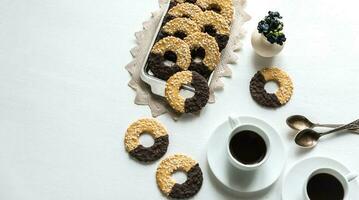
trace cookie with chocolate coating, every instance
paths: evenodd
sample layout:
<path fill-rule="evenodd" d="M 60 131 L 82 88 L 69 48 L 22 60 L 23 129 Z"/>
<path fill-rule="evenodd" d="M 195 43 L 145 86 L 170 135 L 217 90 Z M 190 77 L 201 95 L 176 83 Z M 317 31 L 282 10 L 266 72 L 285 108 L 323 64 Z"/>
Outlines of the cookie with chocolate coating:
<path fill-rule="evenodd" d="M 197 0 L 196 3 L 198 6 L 205 10 L 211 10 L 223 16 L 228 24 L 230 25 L 232 21 L 234 12 L 234 9 L 232 0 Z"/>
<path fill-rule="evenodd" d="M 125 148 L 131 157 L 143 162 L 151 162 L 157 160 L 163 156 L 166 152 L 168 147 L 169 141 L 167 131 L 165 127 L 158 121 L 154 119 L 140 119 L 130 125 L 126 131 L 124 143 L 125 143 Z M 140 135 L 145 133 L 150 134 L 154 139 L 154 144 L 149 147 L 145 147 L 140 143 L 139 139 Z"/>
<path fill-rule="evenodd" d="M 220 57 L 221 53 L 220 53 L 218 45 L 215 38 L 206 33 L 199 32 L 189 35 L 183 40 L 188 44 L 191 51 L 191 63 L 188 69 L 192 71 L 196 71 L 197 72 L 207 79 L 208 79 L 212 72 L 218 65 L 220 61 Z"/>
<path fill-rule="evenodd" d="M 197 194 L 201 187 L 203 182 L 203 174 L 201 169 L 198 163 L 194 160 L 188 156 L 180 154 L 178 154 L 168 157 L 161 161 L 157 169 L 156 174 L 156 178 L 157 184 L 160 190 L 167 196 L 171 198 L 179 199 L 183 199 L 192 197 Z M 176 183 L 176 181 L 170 176 L 177 171 L 184 171 L 187 175 L 187 179 L 183 184 Z"/>
<path fill-rule="evenodd" d="M 290 99 L 293 93 L 293 84 L 288 74 L 282 70 L 276 67 L 268 67 L 270 68 L 265 68 L 257 72 L 251 80 L 250 83 L 250 92 L 253 99 L 259 104 L 268 107 L 279 107 L 287 103 Z M 265 84 L 269 81 L 275 81 L 279 86 L 278 90 L 274 93 L 268 93 L 265 89 Z"/>
<path fill-rule="evenodd" d="M 187 70 L 191 62 L 191 56 L 189 47 L 187 43 L 180 39 L 172 36 L 168 36 L 156 42 L 151 51 L 149 55 L 147 63 L 149 68 L 154 75 L 156 77 L 163 80 L 167 80 L 171 76 L 177 72 L 184 70 Z"/>
<path fill-rule="evenodd" d="M 166 83 L 165 91 L 165 95 L 166 99 L 171 107 L 176 111 L 180 113 L 193 113 L 199 111 L 207 104 L 209 97 L 209 89 L 208 84 L 205 78 L 196 72 L 192 71 L 181 71 L 183 72 L 178 72 L 169 78 Z M 180 94 L 180 90 L 183 85 L 189 85 L 193 87 L 195 91 L 193 96 L 189 98 L 185 98 Z"/>
<path fill-rule="evenodd" d="M 177 37 L 181 39 L 183 39 L 189 35 L 201 31 L 199 27 L 195 22 L 188 18 L 176 18 L 168 22 L 162 27 L 161 31 L 162 37 L 171 36 Z"/>
<path fill-rule="evenodd" d="M 228 42 L 229 38 L 230 31 L 230 27 L 223 16 L 213 11 L 207 11 L 196 14 L 193 18 L 193 20 L 197 23 L 201 30 L 203 32 L 207 33 L 216 39 L 217 42 L 220 50 L 221 51 L 225 48 Z"/>

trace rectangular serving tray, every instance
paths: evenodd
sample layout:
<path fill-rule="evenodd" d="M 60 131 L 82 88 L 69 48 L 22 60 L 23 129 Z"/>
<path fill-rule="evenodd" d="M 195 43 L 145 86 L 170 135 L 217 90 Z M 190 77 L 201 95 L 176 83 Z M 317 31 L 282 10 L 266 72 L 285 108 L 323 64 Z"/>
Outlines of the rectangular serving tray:
<path fill-rule="evenodd" d="M 146 54 L 146 58 L 145 58 L 141 68 L 140 76 L 141 80 L 148 84 L 151 88 L 152 93 L 157 95 L 160 96 L 165 97 L 165 93 L 166 81 L 160 79 L 156 77 L 149 73 L 149 71 L 147 63 L 148 57 L 153 46 L 155 42 L 162 25 L 163 21 L 164 18 L 168 11 L 170 3 L 170 1 L 168 1 L 168 2 L 165 6 L 165 11 L 162 15 L 159 23 L 156 29 L 156 33 L 152 39 L 151 45 L 149 46 Z M 194 92 L 194 88 L 190 86 L 184 85 L 182 89 L 192 92 Z M 212 81 L 213 71 L 208 80 L 208 85 L 210 85 L 211 81 Z"/>

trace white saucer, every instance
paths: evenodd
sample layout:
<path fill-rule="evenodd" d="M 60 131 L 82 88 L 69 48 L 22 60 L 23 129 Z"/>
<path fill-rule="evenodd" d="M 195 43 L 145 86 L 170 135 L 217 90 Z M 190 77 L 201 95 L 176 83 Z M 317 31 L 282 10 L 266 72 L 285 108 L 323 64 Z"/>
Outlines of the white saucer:
<path fill-rule="evenodd" d="M 217 179 L 220 182 L 226 187 L 232 191 L 240 195 L 253 195 L 266 190 L 268 188 L 278 179 L 283 169 L 286 158 L 285 149 L 280 136 L 270 125 L 259 119 L 251 117 L 238 117 L 239 121 L 244 124 L 254 124 L 260 128 L 269 135 L 269 139 L 271 144 L 271 153 L 266 162 L 257 170 L 247 172 L 239 170 L 231 165 L 226 155 L 227 138 L 231 131 L 232 130 L 228 120 L 221 124 L 214 132 L 211 136 L 207 148 L 207 157 L 209 166 L 213 174 Z"/>
<path fill-rule="evenodd" d="M 303 188 L 308 176 L 315 170 L 322 167 L 330 167 L 337 170 L 342 173 L 346 174 L 350 172 L 346 167 L 337 161 L 329 158 L 321 157 L 314 157 L 305 159 L 295 164 L 287 173 L 283 182 L 282 191 L 282 200 L 303 200 Z M 349 199 L 354 199 L 359 197 L 357 186 L 355 183 L 357 181 L 353 180 L 349 185 L 349 187 L 353 187 L 349 191 Z M 355 196 L 356 198 L 352 198 Z"/>

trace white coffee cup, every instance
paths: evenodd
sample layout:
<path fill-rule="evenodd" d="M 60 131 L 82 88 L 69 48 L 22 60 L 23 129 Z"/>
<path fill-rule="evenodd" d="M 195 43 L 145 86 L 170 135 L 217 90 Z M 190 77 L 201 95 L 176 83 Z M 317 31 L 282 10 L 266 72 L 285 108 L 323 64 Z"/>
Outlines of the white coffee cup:
<path fill-rule="evenodd" d="M 309 180 L 314 176 L 318 174 L 322 174 L 323 173 L 331 175 L 335 177 L 341 184 L 344 190 L 344 196 L 343 200 L 348 199 L 349 187 L 349 182 L 355 179 L 358 175 L 354 173 L 352 173 L 344 174 L 334 169 L 330 168 L 319 168 L 321 169 L 314 170 L 308 177 L 304 185 L 304 196 L 306 200 L 310 200 L 309 195 L 308 197 L 307 187 Z"/>
<path fill-rule="evenodd" d="M 258 168 L 264 163 L 265 163 L 269 156 L 270 152 L 270 144 L 269 137 L 262 129 L 257 126 L 253 124 L 247 123 L 241 123 L 238 119 L 231 116 L 228 119 L 229 123 L 231 127 L 231 132 L 228 137 L 227 140 L 227 156 L 231 164 L 238 169 L 247 171 L 254 170 Z M 266 154 L 263 159 L 259 162 L 251 164 L 246 164 L 239 161 L 233 156 L 230 150 L 230 142 L 233 136 L 242 131 L 246 131 L 246 130 L 255 132 L 256 133 L 264 140 L 266 147 Z"/>

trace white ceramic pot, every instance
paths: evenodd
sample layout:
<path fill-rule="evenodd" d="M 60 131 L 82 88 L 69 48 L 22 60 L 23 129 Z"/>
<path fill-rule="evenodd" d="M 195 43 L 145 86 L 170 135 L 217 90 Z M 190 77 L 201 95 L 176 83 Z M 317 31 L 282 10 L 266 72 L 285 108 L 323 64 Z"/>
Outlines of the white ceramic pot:
<path fill-rule="evenodd" d="M 275 43 L 273 44 L 267 41 L 266 37 L 262 34 L 259 33 L 258 30 L 254 30 L 252 34 L 251 39 L 252 46 L 256 53 L 261 56 L 264 57 L 272 57 L 278 54 L 282 51 L 283 48 L 285 43 L 282 44 L 284 45 L 279 45 Z"/>

